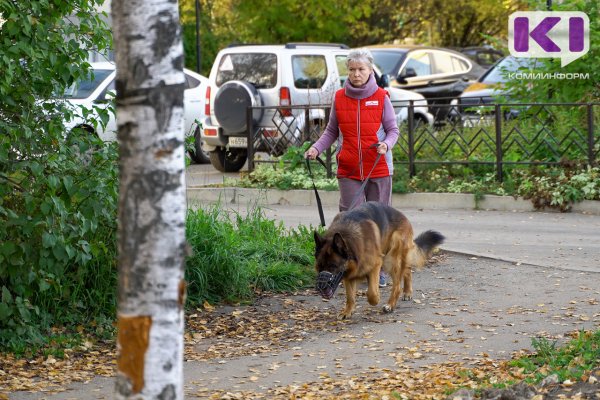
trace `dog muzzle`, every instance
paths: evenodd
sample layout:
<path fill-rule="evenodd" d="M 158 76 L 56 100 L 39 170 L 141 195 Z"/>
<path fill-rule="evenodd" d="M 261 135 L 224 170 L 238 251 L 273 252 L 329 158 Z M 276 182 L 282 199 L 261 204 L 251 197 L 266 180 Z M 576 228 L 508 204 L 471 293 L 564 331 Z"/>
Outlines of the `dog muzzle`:
<path fill-rule="evenodd" d="M 340 284 L 344 274 L 344 270 L 334 275 L 330 272 L 326 271 L 323 271 L 318 274 L 317 278 L 316 287 L 317 290 L 323 298 L 328 299 L 332 298 Z"/>

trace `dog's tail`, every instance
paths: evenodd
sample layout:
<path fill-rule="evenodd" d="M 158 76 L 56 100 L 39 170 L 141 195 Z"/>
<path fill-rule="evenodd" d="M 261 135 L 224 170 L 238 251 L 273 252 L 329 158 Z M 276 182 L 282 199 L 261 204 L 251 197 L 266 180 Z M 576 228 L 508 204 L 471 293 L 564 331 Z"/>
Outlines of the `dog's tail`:
<path fill-rule="evenodd" d="M 414 241 L 415 246 L 409 251 L 409 261 L 411 265 L 417 268 L 422 268 L 437 247 L 442 244 L 445 238 L 441 233 L 429 229 L 428 231 L 421 233 Z"/>

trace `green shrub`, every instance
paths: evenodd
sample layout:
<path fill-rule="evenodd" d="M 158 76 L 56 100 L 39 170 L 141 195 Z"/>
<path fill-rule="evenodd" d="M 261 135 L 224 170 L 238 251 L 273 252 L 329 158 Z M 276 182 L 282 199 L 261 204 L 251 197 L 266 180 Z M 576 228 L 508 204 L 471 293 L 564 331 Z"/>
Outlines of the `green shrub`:
<path fill-rule="evenodd" d="M 562 168 L 535 168 L 528 175 L 521 172 L 517 172 L 519 178 L 516 178 L 520 183 L 517 190 L 518 195 L 531 200 L 536 208 L 553 207 L 565 211 L 569 210 L 572 204 L 584 200 L 600 200 L 600 168 L 594 168 L 588 167 L 584 169 Z"/>
<path fill-rule="evenodd" d="M 65 107 L 55 96 L 77 81 L 89 76 L 88 49 L 106 49 L 110 47 L 110 30 L 95 9 L 99 1 L 63 0 L 58 7 L 56 2 L 0 2 L 3 24 L 0 33 L 0 68 L 2 75 L 0 82 L 0 228 L 0 346 L 18 350 L 44 343 L 48 334 L 62 325 L 99 325 L 103 315 L 113 315 L 115 305 L 115 287 L 117 176 L 117 146 L 105 145 L 87 132 L 79 130 L 67 131 L 64 122 L 73 120 L 76 111 Z M 108 111 L 100 113 L 98 120 L 89 122 L 93 124 L 107 123 Z M 91 115 L 89 110 L 79 110 L 85 118 Z"/>
<path fill-rule="evenodd" d="M 249 175 L 242 177 L 239 181 L 235 183 L 236 186 L 245 187 L 273 188 L 282 190 L 299 189 L 313 189 L 312 181 L 305 167 L 299 167 L 292 170 L 285 165 L 281 166 L 277 164 L 259 164 Z M 313 161 L 311 168 L 313 173 L 315 185 L 317 189 L 326 190 L 338 190 L 337 178 L 327 178 L 325 169 Z"/>
<path fill-rule="evenodd" d="M 105 315 L 113 315 L 115 307 L 117 172 L 115 146 L 102 146 L 89 155 L 85 167 L 79 155 L 81 150 L 90 151 L 84 147 L 87 140 L 80 142 L 76 152 L 68 145 L 57 146 L 54 152 L 44 160 L 33 159 L 26 161 L 28 169 L 11 172 L 9 177 L 11 184 L 0 186 L 0 287 L 2 294 L 0 305 L 0 346 L 10 346 L 21 341 L 40 344 L 44 335 L 52 326 L 72 322 L 78 324 Z M 88 310 L 96 310 L 92 316 Z"/>

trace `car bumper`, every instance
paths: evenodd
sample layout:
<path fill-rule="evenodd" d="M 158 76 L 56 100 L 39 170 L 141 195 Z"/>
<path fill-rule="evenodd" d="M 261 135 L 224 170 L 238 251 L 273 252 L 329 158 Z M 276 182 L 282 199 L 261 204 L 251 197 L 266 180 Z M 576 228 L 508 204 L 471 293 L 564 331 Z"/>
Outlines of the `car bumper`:
<path fill-rule="evenodd" d="M 280 147 L 285 147 L 293 145 L 299 145 L 301 140 L 304 127 L 304 121 L 294 117 L 278 117 L 276 116 L 272 118 L 273 125 L 256 127 L 255 136 L 261 139 L 254 143 L 259 147 L 254 150 L 260 150 L 272 148 L 276 144 Z M 210 117 L 206 117 L 202 122 L 201 136 L 203 144 L 204 151 L 213 151 L 217 147 L 222 147 L 247 148 L 248 139 L 246 133 L 237 133 L 234 135 L 229 135 L 219 126 L 212 123 Z"/>

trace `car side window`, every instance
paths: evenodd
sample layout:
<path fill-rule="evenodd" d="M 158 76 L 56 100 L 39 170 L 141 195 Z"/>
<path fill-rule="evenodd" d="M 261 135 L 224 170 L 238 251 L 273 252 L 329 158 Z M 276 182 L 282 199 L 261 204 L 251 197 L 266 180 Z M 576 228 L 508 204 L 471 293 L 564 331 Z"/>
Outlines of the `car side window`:
<path fill-rule="evenodd" d="M 200 85 L 201 83 L 201 81 L 191 76 L 192 75 L 185 74 L 186 80 L 186 90 L 189 89 L 194 88 Z"/>
<path fill-rule="evenodd" d="M 111 81 L 98 97 L 96 101 L 100 102 L 105 101 L 110 101 L 114 99 L 116 93 L 115 86 L 115 81 L 113 78 Z"/>
<path fill-rule="evenodd" d="M 464 60 L 456 57 L 452 57 L 452 61 L 455 73 L 456 72 L 465 72 L 469 70 L 469 64 Z"/>
<path fill-rule="evenodd" d="M 303 89 L 317 89 L 322 87 L 328 75 L 325 57 L 320 55 L 296 55 L 292 57 L 292 65 L 294 84 L 296 88 Z"/>
<path fill-rule="evenodd" d="M 440 74 L 461 73 L 469 71 L 469 64 L 464 60 L 451 54 L 442 52 L 434 53 L 435 66 L 434 70 L 436 74 Z"/>
<path fill-rule="evenodd" d="M 405 72 L 408 68 L 412 68 L 415 72 L 417 76 L 431 75 L 432 73 L 431 62 L 429 54 L 424 52 L 420 52 L 422 53 L 410 54 L 409 58 L 401 74 Z"/>
<path fill-rule="evenodd" d="M 94 76 L 90 76 L 86 79 L 83 79 L 73 83 L 70 87 L 66 89 L 63 95 L 66 98 L 80 99 L 84 99 L 90 96 L 114 70 L 102 69 L 95 69 L 92 74 Z"/>
<path fill-rule="evenodd" d="M 452 73 L 456 71 L 460 71 L 460 68 L 455 68 L 455 64 L 453 62 L 454 57 L 447 53 L 441 52 L 436 52 L 433 54 L 435 62 L 435 68 L 434 73 L 439 74 L 443 74 Z"/>
<path fill-rule="evenodd" d="M 339 75 L 340 82 L 340 86 L 343 87 L 345 82 L 346 81 L 348 76 L 347 61 L 347 56 L 343 55 L 339 55 L 335 57 L 335 59 Z"/>
<path fill-rule="evenodd" d="M 223 56 L 217 69 L 216 84 L 220 86 L 229 81 L 234 80 L 244 80 L 254 85 L 257 89 L 270 88 L 276 87 L 277 79 L 277 58 L 276 54 L 270 53 L 231 53 Z"/>

